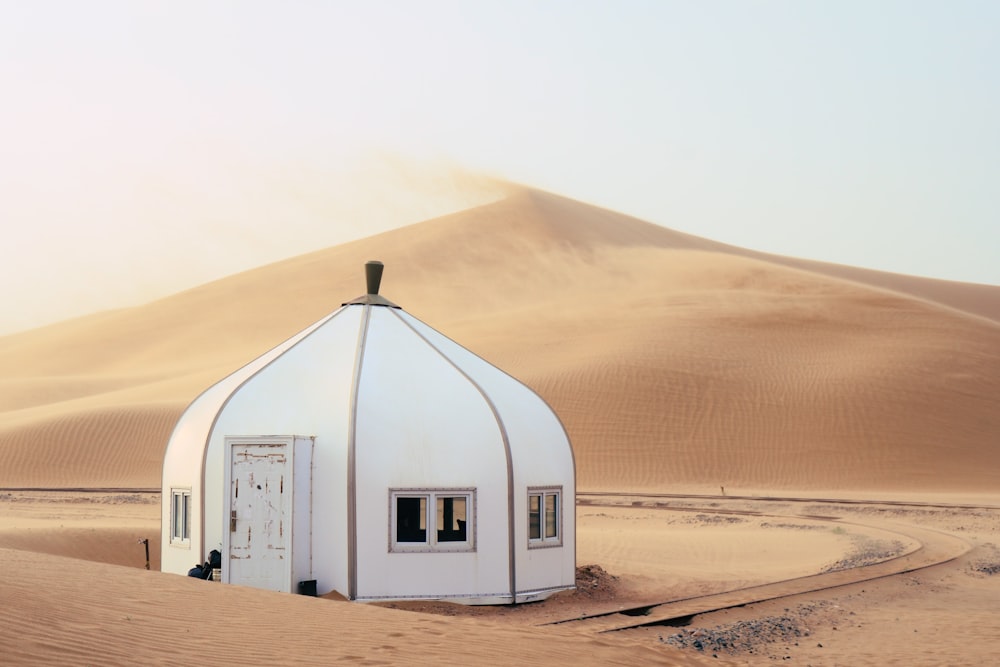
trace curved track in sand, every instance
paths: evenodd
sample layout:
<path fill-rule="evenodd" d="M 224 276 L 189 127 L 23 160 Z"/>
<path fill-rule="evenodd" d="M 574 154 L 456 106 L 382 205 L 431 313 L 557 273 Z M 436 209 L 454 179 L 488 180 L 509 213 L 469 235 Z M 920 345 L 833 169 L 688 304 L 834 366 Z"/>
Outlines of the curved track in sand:
<path fill-rule="evenodd" d="M 578 493 L 578 504 L 589 506 L 637 506 L 675 511 L 691 511 L 738 515 L 780 516 L 791 519 L 807 519 L 835 524 L 862 526 L 892 533 L 919 543 L 916 549 L 877 563 L 735 589 L 719 593 L 664 601 L 655 601 L 612 611 L 554 621 L 546 624 L 562 624 L 586 632 L 603 633 L 659 625 L 674 626 L 685 625 L 690 618 L 696 615 L 901 575 L 947 563 L 969 552 L 973 548 L 969 542 L 948 533 L 907 524 L 847 521 L 834 517 L 811 514 L 774 514 L 750 510 L 728 510 L 717 507 L 669 507 L 662 500 L 738 500 L 877 505 L 881 504 L 926 507 L 997 509 L 992 506 L 984 506 L 878 501 L 871 502 L 833 499 L 776 498 L 647 494 Z M 631 500 L 641 496 L 641 501 Z"/>
<path fill-rule="evenodd" d="M 912 508 L 969 509 L 1000 510 L 1000 505 L 960 503 L 939 503 L 919 501 L 858 499 L 785 496 L 760 496 L 693 494 L 676 494 L 637 492 L 613 492 L 577 491 L 577 503 L 581 505 L 601 505 L 610 503 L 609 499 L 603 503 L 590 500 L 588 498 L 621 499 L 644 499 L 648 501 L 684 500 L 693 501 L 741 501 L 828 504 L 835 505 L 886 506 Z M 643 506 L 664 509 L 684 509 L 686 508 L 670 506 L 662 502 L 654 502 Z M 716 511 L 716 508 L 708 508 L 698 507 L 698 511 Z"/>
<path fill-rule="evenodd" d="M 831 526 L 854 526 L 867 528 L 902 537 L 918 546 L 905 553 L 876 563 L 830 572 L 759 584 L 706 595 L 667 600 L 651 598 L 623 609 L 619 608 L 548 622 L 588 633 L 602 633 L 656 625 L 675 626 L 684 625 L 692 616 L 750 604 L 826 590 L 857 583 L 901 575 L 952 561 L 970 551 L 972 545 L 958 536 L 909 524 L 872 519 L 856 520 L 833 516 L 838 506 L 894 507 L 899 509 L 998 510 L 998 506 L 900 501 L 854 500 L 780 497 L 751 497 L 641 493 L 579 492 L 577 505 L 585 507 L 629 507 L 680 512 L 780 518 L 824 523 Z M 2 488 L 0 491 L 31 491 L 88 493 L 101 492 L 154 494 L 160 489 L 118 488 L 22 488 Z M 803 511 L 779 511 L 770 507 L 779 504 L 799 504 Z M 720 507 L 724 502 L 738 502 L 743 506 L 730 508 Z M 746 506 L 748 502 L 760 503 L 760 507 Z"/>

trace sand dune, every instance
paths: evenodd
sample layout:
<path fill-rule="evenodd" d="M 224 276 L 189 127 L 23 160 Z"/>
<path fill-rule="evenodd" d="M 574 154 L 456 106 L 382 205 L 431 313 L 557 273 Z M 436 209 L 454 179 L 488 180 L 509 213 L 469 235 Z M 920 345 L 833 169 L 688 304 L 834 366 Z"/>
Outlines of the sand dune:
<path fill-rule="evenodd" d="M 370 258 L 386 262 L 382 294 L 537 389 L 562 417 L 575 446 L 580 491 L 879 498 L 998 503 L 1000 408 L 1000 287 L 952 283 L 767 255 L 672 231 L 633 218 L 525 188 L 498 202 L 241 273 L 135 308 L 100 313 L 0 338 L 0 487 L 157 488 L 164 445 L 181 410 L 205 387 L 363 292 L 362 264 Z M 159 534 L 156 501 L 53 505 L 53 499 L 16 504 L 10 495 L 0 517 L 0 655 L 13 664 L 230 663 L 251 651 L 255 662 L 310 664 L 726 664 L 720 660 L 667 646 L 651 635 L 611 637 L 532 627 L 533 619 L 621 603 L 614 595 L 686 595 L 814 572 L 850 552 L 853 535 L 823 530 L 776 533 L 759 519 L 716 531 L 640 511 L 582 512 L 579 553 L 621 577 L 621 590 L 591 600 L 586 592 L 538 610 L 460 620 L 277 595 L 141 571 L 137 538 Z M 977 623 L 989 618 L 991 581 L 976 579 L 998 570 L 996 524 L 988 509 L 949 510 L 935 527 L 963 533 L 981 560 L 946 573 L 948 583 L 928 577 L 947 609 L 897 591 L 870 608 L 880 624 L 921 604 L 919 628 L 962 624 L 957 600 L 974 600 Z M 836 664 L 838 655 L 861 656 L 861 664 L 890 664 L 876 647 L 861 642 L 828 657 L 819 647 L 805 653 L 812 664 Z M 922 664 L 979 664 L 993 656 L 987 643 L 966 655 Z M 904 633 L 888 633 L 912 665 L 927 657 Z M 953 635 L 979 641 L 986 635 L 962 631 Z"/>
<path fill-rule="evenodd" d="M 103 313 L 0 339 L 0 486 L 157 486 L 159 458 L 175 416 L 206 385 L 363 292 L 360 266 L 371 257 L 387 262 L 383 292 L 412 313 L 536 387 L 563 417 L 577 450 L 581 488 L 669 488 L 677 486 L 738 489 L 982 491 L 994 489 L 1000 451 L 993 443 L 1000 428 L 1000 319 L 1000 287 L 954 284 L 762 256 L 543 193 L 525 190 L 505 200 L 242 273 L 141 307 Z"/>

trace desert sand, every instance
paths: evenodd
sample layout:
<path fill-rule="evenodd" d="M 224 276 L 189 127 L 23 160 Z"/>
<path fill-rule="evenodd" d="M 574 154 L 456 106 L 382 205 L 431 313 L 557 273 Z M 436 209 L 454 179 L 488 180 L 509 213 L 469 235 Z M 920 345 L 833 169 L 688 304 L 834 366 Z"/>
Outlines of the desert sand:
<path fill-rule="evenodd" d="M 547 193 L 510 185 L 511 195 L 501 201 L 242 273 L 138 307 L 100 313 L 0 338 L 0 655 L 9 664 L 235 664 L 670 664 L 975 665 L 1000 662 L 1000 446 L 1000 287 L 954 283 L 761 254 L 702 239 Z M 164 447 L 180 411 L 206 386 L 365 291 L 361 267 L 370 258 L 387 264 L 381 292 L 411 313 L 535 388 L 561 416 L 575 446 L 578 480 L 579 590 L 519 608 L 471 608 L 429 603 L 362 605 L 223 586 L 158 572 L 160 467 Z M 142 539 L 150 539 L 151 571 L 146 572 Z"/>

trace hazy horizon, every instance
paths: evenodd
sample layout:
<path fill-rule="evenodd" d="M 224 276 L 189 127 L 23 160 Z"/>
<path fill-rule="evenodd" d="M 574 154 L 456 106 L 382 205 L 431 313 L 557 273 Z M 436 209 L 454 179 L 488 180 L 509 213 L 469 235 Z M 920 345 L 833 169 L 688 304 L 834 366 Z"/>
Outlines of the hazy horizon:
<path fill-rule="evenodd" d="M 999 46 L 992 35 L 1000 7 L 989 3 L 685 3 L 663 2 L 348 3 L 272 5 L 264 2 L 4 3 L 0 31 L 0 77 L 7 91 L 0 113 L 0 214 L 8 239 L 2 261 L 5 289 L 0 334 L 156 298 L 224 275 L 474 205 L 500 195 L 490 178 L 512 180 L 724 243 L 779 254 L 945 279 L 1000 285 L 997 181 L 1000 174 Z"/>

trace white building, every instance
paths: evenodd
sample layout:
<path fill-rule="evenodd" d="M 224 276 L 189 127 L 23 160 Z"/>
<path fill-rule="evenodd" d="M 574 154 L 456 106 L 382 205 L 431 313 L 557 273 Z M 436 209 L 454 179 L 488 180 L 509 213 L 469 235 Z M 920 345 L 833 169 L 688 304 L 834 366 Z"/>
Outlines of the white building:
<path fill-rule="evenodd" d="M 350 302 L 206 390 L 184 411 L 166 448 L 162 485 L 162 571 L 183 574 L 217 548 L 222 554 L 221 581 L 281 591 L 298 591 L 300 582 L 314 582 L 319 595 L 335 590 L 352 600 L 437 599 L 474 604 L 530 602 L 575 585 L 575 467 L 568 435 L 553 410 L 532 390 L 378 295 L 382 263 L 368 262 L 368 294 Z"/>

